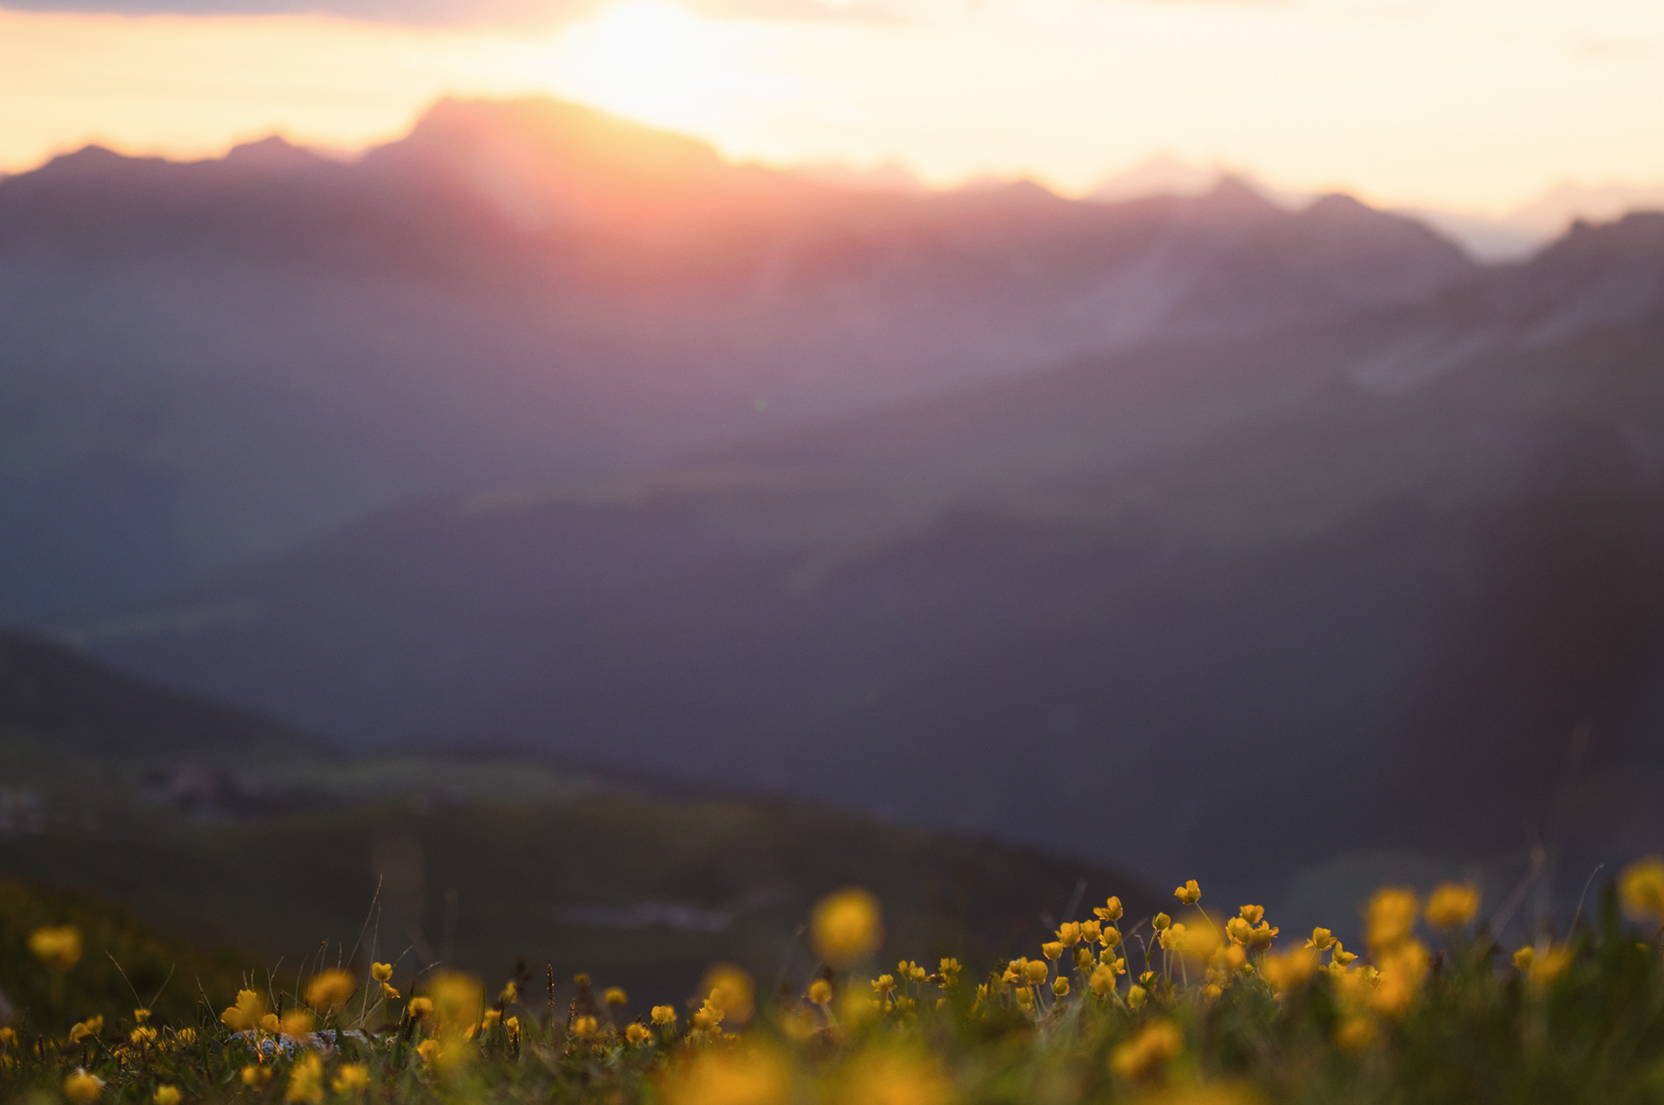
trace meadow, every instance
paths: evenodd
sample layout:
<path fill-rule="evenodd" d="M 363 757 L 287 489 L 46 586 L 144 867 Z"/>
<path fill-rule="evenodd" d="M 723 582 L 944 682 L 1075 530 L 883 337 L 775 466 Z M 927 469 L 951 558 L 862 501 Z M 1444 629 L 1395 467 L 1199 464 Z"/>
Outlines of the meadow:
<path fill-rule="evenodd" d="M 196 1102 L 302 1105 L 361 1102 L 649 1102 L 670 1105 L 924 1105 L 1119 1102 L 1225 1105 L 1292 1103 L 1657 1102 L 1664 1093 L 1664 859 L 1646 858 L 1627 867 L 1561 930 L 1519 947 L 1498 946 L 1479 891 L 1469 884 L 1381 888 L 1342 929 L 1359 933 L 1355 949 L 1328 928 L 1285 935 L 1260 906 L 1219 907 L 1193 879 L 1175 887 L 1169 909 L 1136 919 L 1112 896 L 1012 958 L 989 963 L 899 961 L 890 967 L 882 906 L 867 890 L 848 888 L 816 902 L 803 936 L 819 967 L 772 988 L 733 965 L 715 964 L 693 994 L 631 995 L 600 978 L 541 973 L 494 981 L 401 957 L 386 963 L 343 950 L 333 960 L 229 983 L 220 962 L 197 958 L 154 978 L 165 952 L 127 938 L 124 927 L 53 901 L 9 901 L 9 912 L 57 910 L 65 915 L 11 936 L 0 961 L 20 1005 L 0 1035 L 0 1097 L 33 1105 L 185 1105 Z M 125 955 L 141 960 L 129 1001 L 85 987 L 82 977 Z"/>

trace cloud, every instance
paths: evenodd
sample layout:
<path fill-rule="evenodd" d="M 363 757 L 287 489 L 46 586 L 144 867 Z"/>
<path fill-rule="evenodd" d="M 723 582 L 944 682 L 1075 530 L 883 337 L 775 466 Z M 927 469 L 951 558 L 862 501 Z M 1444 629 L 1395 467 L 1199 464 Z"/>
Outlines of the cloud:
<path fill-rule="evenodd" d="M 548 26 L 582 20 L 608 5 L 608 0 L 0 0 L 0 10 L 148 15 L 242 15 L 319 14 L 366 21 L 427 25 L 531 24 Z M 676 0 L 683 6 L 702 15 L 734 19 L 781 21 L 835 21 L 864 24 L 896 24 L 910 21 L 895 5 L 868 0 Z"/>

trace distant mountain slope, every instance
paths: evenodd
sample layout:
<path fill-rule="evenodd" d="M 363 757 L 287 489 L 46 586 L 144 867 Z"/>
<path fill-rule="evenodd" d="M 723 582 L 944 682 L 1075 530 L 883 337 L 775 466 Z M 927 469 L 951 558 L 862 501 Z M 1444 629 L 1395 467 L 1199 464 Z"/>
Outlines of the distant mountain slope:
<path fill-rule="evenodd" d="M 89 758 L 109 756 L 156 759 L 174 756 L 201 755 L 227 760 L 284 753 L 305 754 L 308 743 L 290 728 L 191 694 L 166 690 L 120 673 L 47 641 L 14 633 L 0 632 L 0 730 L 47 740 L 62 751 Z"/>
<path fill-rule="evenodd" d="M 273 139 L 239 148 L 224 159 L 182 164 L 87 149 L 0 182 L 0 319 L 9 370 L 0 381 L 0 527 L 13 536 L 0 555 L 0 598 L 0 621 L 85 614 L 176 588 L 403 499 L 522 479 L 560 479 L 661 462 L 679 454 L 1109 350 L 1160 341 L 1251 336 L 1422 299 L 1476 271 L 1456 247 L 1407 221 L 1332 200 L 1289 214 L 1230 180 L 1208 194 L 1109 205 L 1067 201 L 1032 185 L 937 195 L 832 188 L 790 173 L 724 162 L 708 146 L 567 103 L 438 102 L 405 136 L 349 163 L 327 160 Z"/>
<path fill-rule="evenodd" d="M 1486 859 L 1552 838 L 1580 856 L 1664 829 L 1626 781 L 1654 778 L 1664 665 L 1664 590 L 1644 566 L 1664 554 L 1657 500 L 1664 474 L 1664 398 L 1656 371 L 1664 304 L 1637 296 L 1624 323 L 1560 328 L 1554 314 L 1580 302 L 1564 271 L 1599 285 L 1615 269 L 1644 279 L 1650 221 L 1601 228 L 1603 264 L 1557 248 L 1423 305 L 1277 335 L 1131 351 L 957 392 L 627 477 L 514 488 L 413 504 L 241 573 L 135 622 L 81 625 L 78 638 L 122 663 L 295 715 L 343 740 L 516 740 L 594 763 L 650 762 L 688 778 L 739 780 L 903 817 L 1120 858 L 1118 825 L 1161 826 L 1135 853 L 1149 875 L 1191 863 L 1221 879 L 1276 880 L 1349 849 L 1389 845 Z M 1447 363 L 1389 388 L 1360 370 L 1392 342 L 1416 334 Z M 230 604 L 246 615 L 185 635 L 174 624 Z M 1252 823 L 1252 857 L 1216 847 Z M 1589 739 L 1580 775 L 1550 767 Z"/>
<path fill-rule="evenodd" d="M 201 778 L 178 764 L 187 753 L 222 748 L 263 727 L 232 710 L 161 691 L 32 642 L 10 639 L 0 685 L 0 755 L 46 746 L 54 756 L 0 782 L 0 867 L 13 882 L 0 882 L 0 937 L 67 920 L 87 927 L 89 958 L 117 952 L 145 990 L 162 985 L 171 959 L 180 967 L 163 1007 L 182 1011 L 197 998 L 197 970 L 213 1001 L 229 1001 L 234 965 L 292 971 L 327 943 L 327 960 L 402 959 L 401 974 L 443 960 L 501 980 L 522 964 L 537 975 L 551 962 L 563 989 L 577 970 L 630 988 L 640 1001 L 681 1001 L 711 962 L 743 962 L 766 984 L 789 963 L 809 969 L 800 926 L 815 898 L 842 885 L 866 885 L 885 902 L 888 957 L 963 954 L 968 965 L 1044 939 L 1067 910 L 1114 892 L 1143 916 L 1160 904 L 1141 884 L 1096 865 L 974 837 L 950 836 L 746 793 L 744 772 L 672 794 L 498 752 L 350 757 L 323 755 L 298 744 L 251 749 L 223 765 L 253 799 L 206 808 L 182 801 L 176 784 Z M 45 887 L 70 888 L 126 905 L 143 926 L 122 915 L 95 920 L 95 904 Z M 89 1001 L 109 1000 L 104 972 L 94 964 L 74 984 Z M 133 729 L 145 719 L 174 721 L 196 744 Z M 144 776 L 110 770 L 116 756 L 155 768 Z M 239 957 L 181 952 L 190 945 L 237 948 Z M 10 993 L 18 1001 L 40 994 L 31 987 Z"/>

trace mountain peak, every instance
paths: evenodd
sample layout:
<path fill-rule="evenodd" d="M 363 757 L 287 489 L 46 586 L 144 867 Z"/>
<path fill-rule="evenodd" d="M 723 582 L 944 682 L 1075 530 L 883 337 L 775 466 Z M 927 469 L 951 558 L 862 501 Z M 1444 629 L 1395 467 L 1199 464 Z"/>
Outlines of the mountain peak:
<path fill-rule="evenodd" d="M 260 139 L 235 145 L 227 153 L 224 160 L 228 163 L 266 169 L 302 168 L 318 164 L 322 159 L 315 152 L 295 144 L 278 133 Z"/>
<path fill-rule="evenodd" d="M 1351 218 L 1376 214 L 1375 210 L 1348 193 L 1338 192 L 1331 192 L 1318 197 L 1306 206 L 1303 213 L 1317 218 Z"/>
<path fill-rule="evenodd" d="M 503 99 L 471 99 L 449 96 L 437 100 L 420 116 L 409 135 L 393 146 L 426 146 L 437 143 L 453 153 L 511 152 L 536 159 L 569 160 L 624 168 L 660 170 L 716 167 L 722 160 L 708 143 L 575 102 L 538 96 Z"/>
<path fill-rule="evenodd" d="M 1280 210 L 1257 188 L 1246 178 L 1237 174 L 1228 173 L 1221 176 L 1214 186 L 1197 197 L 1194 202 L 1205 210 L 1236 215 L 1253 215 L 1274 214 Z"/>

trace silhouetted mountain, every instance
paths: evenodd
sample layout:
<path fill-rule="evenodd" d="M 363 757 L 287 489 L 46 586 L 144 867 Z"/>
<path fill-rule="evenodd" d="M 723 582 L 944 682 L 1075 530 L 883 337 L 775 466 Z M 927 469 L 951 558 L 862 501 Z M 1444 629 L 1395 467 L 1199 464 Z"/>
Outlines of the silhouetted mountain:
<path fill-rule="evenodd" d="M 1637 845 L 1664 827 L 1636 789 L 1664 768 L 1653 740 L 1664 683 L 1664 586 L 1648 568 L 1664 551 L 1656 500 L 1664 474 L 1664 397 L 1654 381 L 1664 308 L 1637 295 L 1628 314 L 1537 332 L 1494 322 L 1541 320 L 1537 296 L 1575 305 L 1578 282 L 1644 281 L 1663 261 L 1642 218 L 1575 234 L 1523 265 L 1491 271 L 1425 303 L 1279 333 L 1144 347 L 969 387 L 634 474 L 432 499 L 357 525 L 136 620 L 84 628 L 79 639 L 127 665 L 291 715 L 346 742 L 517 740 L 592 763 L 648 762 L 689 778 L 719 778 L 1124 860 L 1131 831 L 1146 873 L 1213 856 L 1198 872 L 1259 885 L 1355 850 L 1386 847 L 1492 861 L 1544 843 L 1572 861 Z M 1421 335 L 1448 355 L 1442 369 L 1380 386 L 1380 351 Z M 1329 200 L 1281 225 L 1381 228 L 1370 212 Z M 1249 834 L 1251 856 L 1216 846 Z"/>
<path fill-rule="evenodd" d="M 48 741 L 61 753 L 90 759 L 127 756 L 149 758 L 202 755 L 226 761 L 279 754 L 309 754 L 307 743 L 294 731 L 269 720 L 189 694 L 166 690 L 114 671 L 46 641 L 13 633 L 0 633 L 0 730 Z"/>
<path fill-rule="evenodd" d="M 407 498 L 530 477 L 560 479 L 661 462 L 683 453 L 1141 343 L 1256 335 L 1419 300 L 1475 271 L 1455 247 L 1404 221 L 1359 210 L 1344 220 L 1281 211 L 1229 180 L 1210 194 L 1107 205 L 1066 201 L 1033 185 L 922 196 L 832 188 L 789 173 L 724 162 L 706 145 L 571 104 L 540 100 L 493 103 L 440 101 L 403 138 L 343 163 L 268 138 L 213 161 L 175 163 L 86 149 L 0 183 L 0 312 L 10 369 L 0 384 L 0 520 L 10 535 L 0 565 L 13 586 L 0 593 L 0 618 L 16 621 L 85 613 L 166 591 Z"/>

